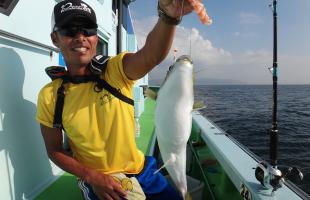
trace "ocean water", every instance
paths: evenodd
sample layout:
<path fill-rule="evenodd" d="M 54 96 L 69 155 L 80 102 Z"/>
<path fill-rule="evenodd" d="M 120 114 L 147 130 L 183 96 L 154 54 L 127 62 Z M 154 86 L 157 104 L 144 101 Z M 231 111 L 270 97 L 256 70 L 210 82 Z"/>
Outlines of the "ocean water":
<path fill-rule="evenodd" d="M 210 86 L 195 86 L 195 99 L 204 101 L 207 107 L 201 111 L 203 115 L 208 117 L 220 127 L 261 158 L 265 160 L 269 160 L 269 136 L 268 132 L 271 128 L 272 120 L 272 85 L 212 85 Z M 310 195 L 310 85 L 280 85 L 278 88 L 278 125 L 279 135 L 278 158 L 278 164 L 297 167 L 304 173 L 304 179 L 302 183 L 292 181 Z"/>

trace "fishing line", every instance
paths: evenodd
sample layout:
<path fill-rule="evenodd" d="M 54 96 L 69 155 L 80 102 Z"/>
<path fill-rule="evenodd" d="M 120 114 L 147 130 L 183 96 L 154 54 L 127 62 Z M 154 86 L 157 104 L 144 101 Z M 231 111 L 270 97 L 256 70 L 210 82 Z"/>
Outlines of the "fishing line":
<path fill-rule="evenodd" d="M 183 0 L 182 3 L 181 8 L 181 12 L 180 19 L 182 22 L 183 14 L 184 9 L 183 11 L 184 7 L 184 1 L 186 0 Z"/>

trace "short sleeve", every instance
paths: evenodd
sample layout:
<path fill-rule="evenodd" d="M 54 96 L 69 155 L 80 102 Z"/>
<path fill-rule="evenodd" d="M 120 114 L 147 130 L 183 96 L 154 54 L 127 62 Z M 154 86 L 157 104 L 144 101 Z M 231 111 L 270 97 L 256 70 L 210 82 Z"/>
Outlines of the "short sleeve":
<path fill-rule="evenodd" d="M 122 86 L 126 86 L 127 88 L 131 88 L 135 82 L 135 81 L 128 78 L 124 72 L 123 59 L 127 52 L 123 52 L 114 57 L 112 57 L 109 61 L 105 75 L 106 79 L 111 83 L 117 87 L 120 88 L 122 88 Z"/>
<path fill-rule="evenodd" d="M 51 128 L 53 127 L 54 108 L 55 106 L 55 92 L 54 92 L 52 84 L 49 84 L 44 87 L 43 87 L 39 93 L 37 103 L 37 108 L 36 119 L 39 123 Z"/>

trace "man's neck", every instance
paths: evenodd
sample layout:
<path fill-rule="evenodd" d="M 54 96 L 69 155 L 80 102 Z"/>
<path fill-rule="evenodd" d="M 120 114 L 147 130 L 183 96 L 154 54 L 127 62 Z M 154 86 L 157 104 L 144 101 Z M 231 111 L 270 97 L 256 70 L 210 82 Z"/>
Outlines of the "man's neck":
<path fill-rule="evenodd" d="M 87 66 L 74 67 L 68 66 L 68 71 L 71 77 L 72 76 L 78 76 L 89 75 L 90 73 L 90 72 Z"/>

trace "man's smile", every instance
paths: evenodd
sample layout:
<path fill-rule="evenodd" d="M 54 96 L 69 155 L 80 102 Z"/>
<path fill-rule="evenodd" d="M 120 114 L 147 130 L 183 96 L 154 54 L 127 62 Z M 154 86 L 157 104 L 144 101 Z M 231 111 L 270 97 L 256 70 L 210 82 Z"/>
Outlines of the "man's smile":
<path fill-rule="evenodd" d="M 71 49 L 74 50 L 72 51 L 83 53 L 87 51 L 89 49 L 86 47 L 76 47 Z"/>

